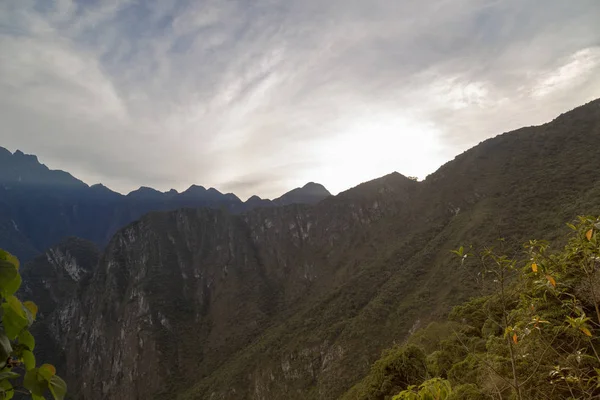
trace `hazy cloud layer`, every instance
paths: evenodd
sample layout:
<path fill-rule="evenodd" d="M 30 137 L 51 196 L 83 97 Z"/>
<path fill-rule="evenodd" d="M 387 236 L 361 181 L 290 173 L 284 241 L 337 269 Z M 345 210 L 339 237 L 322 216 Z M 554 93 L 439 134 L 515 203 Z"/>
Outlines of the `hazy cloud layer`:
<path fill-rule="evenodd" d="M 406 0 L 307 0 L 299 1 L 265 0 L 174 1 L 8 0 L 0 3 L 0 146 L 37 154 L 49 167 L 65 169 L 89 183 L 102 182 L 117 190 L 128 191 L 143 185 L 164 189 L 184 189 L 193 182 L 242 195 L 274 196 L 313 179 L 336 192 L 395 170 L 404 174 L 423 177 L 460 152 L 486 138 L 521 126 L 542 123 L 562 112 L 600 96 L 600 3 L 596 0 Z"/>

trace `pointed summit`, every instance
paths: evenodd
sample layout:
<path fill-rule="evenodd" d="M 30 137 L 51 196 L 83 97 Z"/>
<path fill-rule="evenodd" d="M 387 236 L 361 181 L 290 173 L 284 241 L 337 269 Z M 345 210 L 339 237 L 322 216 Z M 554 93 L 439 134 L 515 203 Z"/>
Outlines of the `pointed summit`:
<path fill-rule="evenodd" d="M 183 195 L 204 195 L 207 191 L 203 186 L 192 184 L 188 189 L 181 193 Z"/>
<path fill-rule="evenodd" d="M 278 198 L 272 201 L 277 205 L 284 205 L 301 203 L 306 204 L 315 204 L 332 195 L 323 185 L 313 182 L 309 182 L 301 188 L 294 189 Z"/>
<path fill-rule="evenodd" d="M 245 205 L 247 209 L 250 209 L 262 207 L 270 207 L 274 206 L 273 202 L 272 202 L 268 199 L 263 199 L 256 195 L 252 196 L 246 200 Z"/>
<path fill-rule="evenodd" d="M 10 157 L 12 156 L 12 153 L 8 150 L 6 148 L 0 147 L 0 159 Z"/>
<path fill-rule="evenodd" d="M 84 183 L 66 172 L 61 170 L 51 170 L 43 164 L 39 162 L 37 156 L 26 154 L 19 150 L 13 154 L 4 148 L 0 148 L 0 182 L 11 185 L 24 185 L 30 187 L 41 187 L 80 188 L 84 188 L 89 187 Z"/>

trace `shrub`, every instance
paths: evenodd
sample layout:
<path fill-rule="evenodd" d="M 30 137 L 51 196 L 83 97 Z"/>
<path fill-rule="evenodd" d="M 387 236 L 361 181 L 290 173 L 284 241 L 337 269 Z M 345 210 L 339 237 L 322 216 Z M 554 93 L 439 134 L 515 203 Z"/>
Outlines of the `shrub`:
<path fill-rule="evenodd" d="M 49 364 L 44 364 L 36 368 L 36 360 L 33 352 L 35 345 L 35 339 L 28 330 L 36 318 L 37 306 L 31 301 L 22 302 L 14 295 L 21 285 L 21 277 L 19 273 L 19 261 L 9 253 L 0 249 L 0 295 L 1 299 L 0 348 L 0 399 L 6 400 L 12 398 L 17 393 L 29 395 L 35 400 L 43 400 L 46 393 L 50 392 L 55 400 L 63 400 L 66 393 L 66 384 L 56 373 L 55 367 Z M 22 382 L 21 386 L 16 382 Z"/>

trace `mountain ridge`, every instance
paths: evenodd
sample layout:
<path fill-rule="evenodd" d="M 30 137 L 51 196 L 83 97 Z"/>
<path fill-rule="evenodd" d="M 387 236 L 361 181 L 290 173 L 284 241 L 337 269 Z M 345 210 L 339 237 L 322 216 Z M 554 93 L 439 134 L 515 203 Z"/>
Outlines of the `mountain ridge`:
<path fill-rule="evenodd" d="M 58 169 L 51 169 L 44 164 L 40 162 L 37 155 L 25 153 L 21 149 L 16 149 L 14 153 L 0 145 L 0 166 L 7 167 L 3 170 L 7 172 L 8 162 L 13 162 L 21 159 L 20 163 L 34 165 L 36 170 L 46 172 L 51 175 L 64 176 L 72 181 L 90 188 L 95 187 L 100 187 L 122 196 L 128 196 L 140 191 L 144 191 L 151 190 L 161 194 L 173 193 L 180 194 L 190 191 L 215 191 L 220 194 L 237 196 L 233 193 L 223 193 L 214 187 L 206 188 L 202 185 L 192 184 L 184 191 L 180 192 L 175 189 L 163 192 L 154 188 L 143 185 L 126 193 L 118 192 L 108 187 L 102 183 L 88 184 L 80 180 L 70 173 L 66 171 Z M 319 188 L 325 195 L 332 195 L 323 185 L 313 182 L 307 182 L 304 186 L 291 189 L 273 200 L 281 198 L 289 193 L 303 189 L 314 190 L 315 187 Z M 0 184 L 18 181 L 18 179 L 12 178 L 6 173 L 0 174 Z M 256 197 L 263 198 L 257 195 L 252 195 L 248 198 Z M 34 183 L 38 183 L 42 179 L 37 179 Z M 57 184 L 51 180 L 50 184 Z M 266 198 L 263 200 L 270 200 Z M 2 164 L 3 160 L 5 164 Z"/>
<path fill-rule="evenodd" d="M 448 254 L 460 245 L 488 245 L 498 238 L 506 238 L 503 245 L 515 250 L 525 240 L 535 238 L 553 239 L 577 214 L 599 214 L 600 174 L 596 166 L 600 160 L 600 100 L 595 100 L 543 125 L 511 131 L 487 140 L 461 154 L 419 183 L 395 172 L 311 205 L 257 208 L 236 215 L 220 209 L 183 209 L 167 212 L 153 212 L 118 230 L 86 280 L 86 291 L 65 298 L 45 323 L 64 327 L 58 347 L 73 396 L 87 400 L 170 397 L 180 399 L 337 399 L 363 377 L 384 348 L 404 341 L 417 327 L 446 314 L 451 306 L 469 298 L 478 288 L 470 271 L 455 267 Z"/>
<path fill-rule="evenodd" d="M 324 187 L 320 186 L 316 193 L 313 186 L 294 189 L 273 201 L 266 199 L 243 202 L 233 193 L 224 194 L 214 188 L 207 189 L 198 185 L 191 185 L 186 191 L 179 193 L 175 190 L 164 192 L 144 186 L 125 195 L 120 194 L 101 184 L 88 185 L 64 171 L 50 169 L 39 162 L 36 156 L 25 154 L 18 149 L 14 154 L 2 147 L 0 151 L 0 246 L 12 252 L 25 261 L 31 259 L 64 237 L 77 236 L 90 240 L 100 247 L 104 246 L 117 229 L 152 211 L 164 211 L 189 207 L 193 208 L 202 207 L 223 208 L 234 213 L 240 213 L 255 207 L 273 207 L 296 203 L 315 203 L 331 195 Z"/>

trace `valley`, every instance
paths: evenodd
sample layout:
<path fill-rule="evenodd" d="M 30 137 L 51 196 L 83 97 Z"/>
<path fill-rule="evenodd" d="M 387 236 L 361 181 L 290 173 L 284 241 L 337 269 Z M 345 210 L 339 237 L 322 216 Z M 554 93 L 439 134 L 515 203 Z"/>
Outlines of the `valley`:
<path fill-rule="evenodd" d="M 271 202 L 253 198 L 244 203 L 237 196 L 195 186 L 182 194 L 141 189 L 124 197 L 102 186 L 88 186 L 67 173 L 49 170 L 29 155 L 0 153 L 0 247 L 28 261 L 21 269 L 23 280 L 22 295 L 40 305 L 38 320 L 31 329 L 39 340 L 36 355 L 54 364 L 69 386 L 69 399 L 113 400 L 162 398 L 193 399 L 320 399 L 353 398 L 347 391 L 363 379 L 384 349 L 406 342 L 416 330 L 446 318 L 452 307 L 482 294 L 472 270 L 457 267 L 450 251 L 462 245 L 483 247 L 503 237 L 508 251 L 517 253 L 527 239 L 561 240 L 569 224 L 579 215 L 600 215 L 600 152 L 600 100 L 595 100 L 540 126 L 527 127 L 489 139 L 456 157 L 420 183 L 395 172 L 333 196 L 321 185 L 310 184 Z"/>

